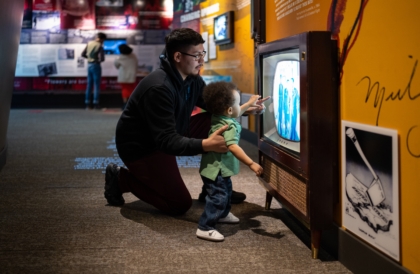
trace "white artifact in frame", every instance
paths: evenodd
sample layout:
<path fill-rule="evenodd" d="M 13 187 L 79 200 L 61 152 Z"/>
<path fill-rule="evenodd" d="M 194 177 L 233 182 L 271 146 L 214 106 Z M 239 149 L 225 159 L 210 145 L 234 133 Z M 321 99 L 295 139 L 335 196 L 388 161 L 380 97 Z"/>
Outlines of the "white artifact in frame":
<path fill-rule="evenodd" d="M 342 121 L 342 206 L 343 226 L 350 231 L 399 262 L 400 258 L 399 213 L 398 150 L 398 135 L 396 130 L 389 129 Z"/>

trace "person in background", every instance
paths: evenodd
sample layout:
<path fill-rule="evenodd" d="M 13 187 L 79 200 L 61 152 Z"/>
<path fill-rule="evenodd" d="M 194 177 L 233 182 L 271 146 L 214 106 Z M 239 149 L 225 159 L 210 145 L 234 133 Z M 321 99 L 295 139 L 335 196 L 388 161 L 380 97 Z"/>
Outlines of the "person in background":
<path fill-rule="evenodd" d="M 195 106 L 206 109 L 202 96 L 205 83 L 199 73 L 204 64 L 204 40 L 200 34 L 190 28 L 180 28 L 173 31 L 165 37 L 165 49 L 160 56 L 160 67 L 148 75 L 139 83 L 130 97 L 124 110 L 121 115 L 116 127 L 116 147 L 119 155 L 126 167 L 121 167 L 111 163 L 106 167 L 104 196 L 110 205 L 120 206 L 125 203 L 123 193 L 130 192 L 143 201 L 153 206 L 166 214 L 177 215 L 185 213 L 192 206 L 192 198 L 181 176 L 175 156 L 187 156 L 196 155 L 211 151 L 222 153 L 228 152 L 225 140 L 221 135 L 227 127 L 222 127 L 209 136 L 211 114 L 206 112 L 190 116 Z M 259 100 L 256 106 L 249 109 L 249 113 L 264 112 L 263 100 Z M 244 193 L 233 192 L 238 202 L 242 202 L 246 197 Z"/>
<path fill-rule="evenodd" d="M 249 108 L 255 105 L 260 97 L 259 95 L 252 95 L 246 103 L 240 105 L 240 95 L 235 84 L 221 81 L 211 83 L 204 88 L 203 97 L 205 103 L 208 111 L 212 113 L 210 135 L 226 125 L 229 127 L 222 133 L 229 151 L 227 153 L 209 152 L 203 154 L 200 166 L 200 174 L 207 192 L 206 202 L 204 211 L 199 220 L 198 227 L 196 234 L 198 238 L 213 241 L 224 241 L 224 236 L 215 229 L 216 223 L 239 223 L 239 219 L 230 212 L 231 208 L 231 203 L 232 185 L 231 176 L 235 175 L 239 173 L 239 161 L 245 164 L 258 176 L 262 175 L 263 170 L 261 166 L 253 161 L 243 150 L 238 144 L 240 139 L 241 126 L 236 119 L 242 115 Z"/>
<path fill-rule="evenodd" d="M 87 86 L 85 96 L 85 101 L 86 109 L 91 109 L 91 93 L 92 87 L 94 88 L 93 99 L 93 105 L 94 109 L 100 109 L 99 102 L 100 90 L 101 76 L 102 72 L 101 68 L 101 64 L 105 59 L 103 45 L 103 43 L 107 36 L 103 33 L 99 32 L 96 36 L 95 40 L 89 42 L 83 51 L 81 55 L 82 57 L 87 58 L 88 64 Z"/>
<path fill-rule="evenodd" d="M 127 103 L 128 99 L 136 86 L 136 79 L 138 63 L 138 60 L 131 47 L 126 44 L 122 44 L 117 47 L 121 53 L 119 57 L 115 59 L 114 64 L 118 71 L 118 75 L 117 82 L 121 85 L 122 91 L 122 96 L 123 104 L 122 109 L 124 109 Z"/>

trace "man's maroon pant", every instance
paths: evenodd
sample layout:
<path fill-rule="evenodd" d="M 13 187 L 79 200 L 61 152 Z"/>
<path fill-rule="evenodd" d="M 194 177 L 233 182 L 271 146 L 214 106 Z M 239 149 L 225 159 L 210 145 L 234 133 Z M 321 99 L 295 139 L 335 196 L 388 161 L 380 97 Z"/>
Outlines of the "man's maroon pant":
<path fill-rule="evenodd" d="M 119 187 L 123 193 L 130 192 L 143 201 L 152 205 L 163 212 L 175 215 L 184 213 L 192 206 L 192 198 L 180 174 L 176 160 L 176 156 L 166 154 L 159 151 L 157 151 L 151 154 L 133 162 L 124 162 L 128 169 L 121 167 L 119 175 Z M 207 138 L 211 123 L 211 114 L 206 112 L 192 116 L 190 121 L 189 138 L 203 139 Z"/>

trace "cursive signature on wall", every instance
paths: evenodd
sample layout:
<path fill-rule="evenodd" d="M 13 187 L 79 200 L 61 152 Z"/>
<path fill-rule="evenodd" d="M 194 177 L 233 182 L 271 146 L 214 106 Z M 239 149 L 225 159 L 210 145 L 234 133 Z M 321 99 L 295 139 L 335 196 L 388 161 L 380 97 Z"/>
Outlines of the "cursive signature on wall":
<path fill-rule="evenodd" d="M 381 112 L 382 108 L 384 102 L 407 99 L 411 101 L 415 100 L 420 97 L 420 90 L 417 94 L 413 94 L 411 89 L 411 85 L 415 75 L 418 62 L 416 59 L 408 82 L 404 90 L 399 89 L 395 93 L 394 91 L 389 94 L 386 93 L 386 88 L 381 86 L 379 81 L 373 82 L 369 76 L 365 76 L 356 84 L 358 85 L 362 82 L 368 82 L 366 97 L 365 102 L 367 104 L 372 95 L 374 95 L 374 100 L 373 104 L 374 108 L 377 108 L 376 126 L 378 126 Z M 408 132 L 406 142 L 407 149 L 410 154 L 414 157 L 418 158 L 420 156 L 413 153 L 410 149 L 409 142 L 409 138 L 412 131 L 416 126 L 412 126 Z M 410 56 L 408 57 L 411 59 L 414 57 Z"/>
<path fill-rule="evenodd" d="M 411 156 L 415 157 L 416 158 L 420 158 L 420 152 L 419 154 L 415 154 L 410 148 L 409 142 L 411 133 L 412 133 L 413 129 L 417 127 L 418 126 L 412 126 L 409 130 L 407 134 L 406 143 L 407 150 Z M 414 139 L 417 140 L 419 139 Z"/>

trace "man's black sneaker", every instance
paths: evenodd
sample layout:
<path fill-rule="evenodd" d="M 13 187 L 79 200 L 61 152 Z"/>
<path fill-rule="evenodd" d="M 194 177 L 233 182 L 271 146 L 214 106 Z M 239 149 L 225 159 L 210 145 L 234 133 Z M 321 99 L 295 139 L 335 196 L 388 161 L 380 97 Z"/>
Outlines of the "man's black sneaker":
<path fill-rule="evenodd" d="M 201 202 L 205 203 L 206 200 L 205 199 L 207 195 L 207 192 L 204 191 L 200 193 L 198 199 L 199 202 Z"/>
<path fill-rule="evenodd" d="M 243 193 L 232 190 L 231 203 L 232 204 L 237 204 L 241 203 L 246 199 L 246 195 Z M 205 199 L 207 195 L 207 193 L 204 188 L 203 188 L 202 192 L 199 195 L 198 201 L 203 202 L 207 201 Z"/>
<path fill-rule="evenodd" d="M 119 188 L 118 183 L 119 172 L 120 168 L 115 164 L 110 163 L 106 168 L 105 181 L 105 190 L 104 195 L 110 205 L 117 206 L 119 206 L 124 205 L 125 201 Z"/>
<path fill-rule="evenodd" d="M 232 190 L 231 203 L 232 204 L 238 204 L 243 202 L 246 198 L 246 194 L 241 192 L 237 192 Z"/>

